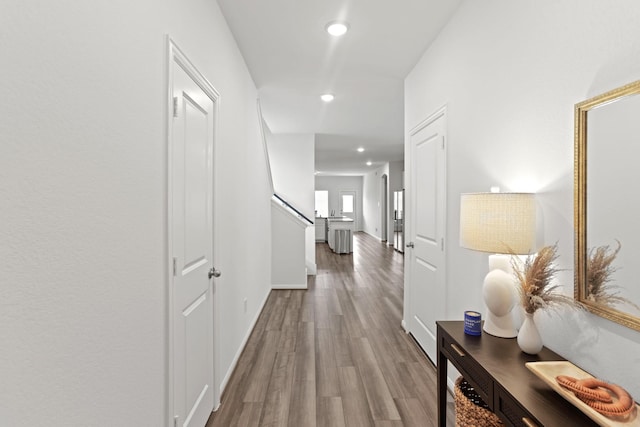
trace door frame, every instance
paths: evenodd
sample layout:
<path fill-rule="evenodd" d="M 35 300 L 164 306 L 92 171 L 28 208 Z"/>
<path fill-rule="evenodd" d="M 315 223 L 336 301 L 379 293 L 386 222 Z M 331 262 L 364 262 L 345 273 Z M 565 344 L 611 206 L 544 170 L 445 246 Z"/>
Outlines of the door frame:
<path fill-rule="evenodd" d="M 381 204 L 380 208 L 381 222 L 380 220 L 381 231 L 380 235 L 381 237 L 381 241 L 386 242 L 389 246 L 389 235 L 388 231 L 389 227 L 388 220 L 389 216 L 388 195 L 389 181 L 387 173 L 381 175 L 380 205 Z"/>
<path fill-rule="evenodd" d="M 359 224 L 358 217 L 359 213 L 358 206 L 358 194 L 359 194 L 357 190 L 349 189 L 340 189 L 338 192 L 338 206 L 340 215 L 344 215 L 343 212 L 342 198 L 343 194 L 349 194 L 353 193 L 354 198 L 353 199 L 353 205 L 354 213 L 353 211 L 354 227 L 354 231 L 358 231 Z"/>
<path fill-rule="evenodd" d="M 448 234 L 447 229 L 448 225 L 447 218 L 448 196 L 448 189 L 447 184 L 448 180 L 447 159 L 448 144 L 447 137 L 447 104 L 438 109 L 407 132 L 405 140 L 405 172 L 406 176 L 404 192 L 404 217 L 403 224 L 405 235 L 403 244 L 407 245 L 407 241 L 412 241 L 413 229 L 413 192 L 416 190 L 412 188 L 413 178 L 413 149 L 411 138 L 427 126 L 441 118 L 444 120 L 443 126 L 445 130 L 444 154 L 445 178 L 443 193 L 443 239 L 444 264 L 443 279 L 445 282 L 445 300 L 447 296 L 446 292 L 448 252 Z M 404 293 L 402 326 L 406 333 L 410 333 L 411 300 L 412 267 L 411 262 L 412 253 L 405 252 L 404 275 Z M 446 314 L 446 301 L 444 301 L 445 307 Z M 433 359 L 435 365 L 438 362 Z"/>
<path fill-rule="evenodd" d="M 166 277 L 165 289 L 167 301 L 165 309 L 165 323 L 167 347 L 166 346 L 165 387 L 166 427 L 174 427 L 174 402 L 173 398 L 174 378 L 174 361 L 173 352 L 174 340 L 173 325 L 174 319 L 172 307 L 174 303 L 172 290 L 173 282 L 173 233 L 172 226 L 173 222 L 172 205 L 173 201 L 172 180 L 173 171 L 172 167 L 173 99 L 173 87 L 174 67 L 179 66 L 205 93 L 213 102 L 213 139 L 211 157 L 213 176 L 211 176 L 213 193 L 212 198 L 212 230 L 211 243 L 213 265 L 218 265 L 216 257 L 219 248 L 213 236 L 218 235 L 217 207 L 216 198 L 217 193 L 215 176 L 216 166 L 216 143 L 218 139 L 218 125 L 220 94 L 202 73 L 198 70 L 170 36 L 166 35 L 165 39 L 166 47 L 166 102 L 165 106 L 167 175 L 166 186 L 166 222 L 165 227 L 167 238 L 165 243 L 166 263 L 165 273 Z M 219 335 L 219 303 L 215 290 L 215 281 L 212 285 L 213 323 L 213 380 L 214 409 L 218 408 L 220 403 L 219 370 L 220 357 L 217 344 Z"/>

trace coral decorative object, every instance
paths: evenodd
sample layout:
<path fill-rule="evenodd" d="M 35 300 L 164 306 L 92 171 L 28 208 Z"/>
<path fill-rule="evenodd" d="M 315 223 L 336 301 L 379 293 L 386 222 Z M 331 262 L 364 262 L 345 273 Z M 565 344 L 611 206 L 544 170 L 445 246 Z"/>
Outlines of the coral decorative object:
<path fill-rule="evenodd" d="M 632 414 L 636 409 L 635 402 L 628 392 L 620 386 L 603 381 L 596 378 L 577 379 L 566 375 L 558 375 L 556 380 L 561 386 L 573 392 L 577 397 L 599 413 L 609 417 L 616 417 L 625 418 Z M 615 401 L 611 397 L 615 396 Z"/>

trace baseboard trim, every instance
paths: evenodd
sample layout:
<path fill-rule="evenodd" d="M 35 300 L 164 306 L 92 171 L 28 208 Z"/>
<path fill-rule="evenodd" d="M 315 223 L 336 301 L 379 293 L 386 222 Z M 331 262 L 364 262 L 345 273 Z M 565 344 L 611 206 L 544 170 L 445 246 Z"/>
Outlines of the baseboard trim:
<path fill-rule="evenodd" d="M 390 245 L 387 240 L 388 239 L 384 239 L 380 236 L 375 235 L 363 230 L 362 232 L 378 240 L 379 242 L 389 246 Z M 391 245 L 392 247 L 392 244 Z"/>
<path fill-rule="evenodd" d="M 307 283 L 303 283 L 305 284 L 285 284 L 283 285 L 273 284 L 271 288 L 273 290 L 304 290 L 308 289 Z"/>
<path fill-rule="evenodd" d="M 271 292 L 271 290 L 269 290 L 260 305 L 260 308 L 255 316 L 252 320 L 240 346 L 223 380 L 220 385 L 219 395 L 222 396 L 227 385 L 238 363 L 242 353 L 244 350 L 259 318 L 265 306 Z M 219 406 L 214 409 L 216 412 L 219 408 Z"/>
<path fill-rule="evenodd" d="M 307 271 L 307 275 L 310 275 L 315 276 L 317 273 L 317 266 L 315 262 L 312 262 L 308 260 L 307 261 L 306 267 Z"/>

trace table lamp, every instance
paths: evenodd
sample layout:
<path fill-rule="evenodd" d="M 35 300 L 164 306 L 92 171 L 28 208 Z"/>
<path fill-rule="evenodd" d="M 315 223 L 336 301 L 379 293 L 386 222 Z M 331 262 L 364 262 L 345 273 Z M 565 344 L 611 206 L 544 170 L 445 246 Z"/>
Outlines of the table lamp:
<path fill-rule="evenodd" d="M 531 193 L 468 193 L 461 195 L 460 220 L 460 246 L 477 251 L 493 253 L 489 258 L 489 272 L 486 276 L 483 285 L 483 298 L 488 310 L 486 314 L 483 330 L 491 335 L 506 338 L 516 337 L 517 333 L 511 311 L 516 301 L 515 280 L 511 266 L 511 256 L 527 254 L 536 249 L 536 213 L 535 196 Z"/>

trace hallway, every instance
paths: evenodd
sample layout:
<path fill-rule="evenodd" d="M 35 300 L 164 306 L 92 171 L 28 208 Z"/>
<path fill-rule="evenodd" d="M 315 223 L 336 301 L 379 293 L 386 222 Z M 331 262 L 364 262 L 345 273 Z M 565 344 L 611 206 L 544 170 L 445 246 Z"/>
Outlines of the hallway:
<path fill-rule="evenodd" d="M 357 232 L 354 236 L 354 252 L 350 255 L 335 255 L 324 242 L 316 244 L 318 276 L 309 276 L 309 290 L 272 291 L 223 396 L 220 408 L 209 420 L 206 427 L 253 426 L 331 427 L 386 426 L 414 426 L 427 427 L 436 425 L 436 369 L 401 327 L 403 292 L 403 255 L 366 234 Z"/>

